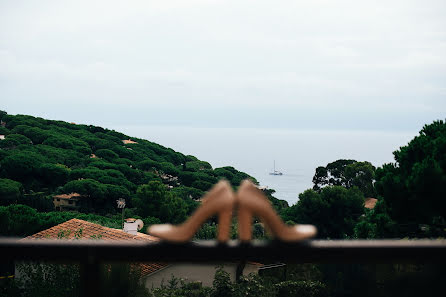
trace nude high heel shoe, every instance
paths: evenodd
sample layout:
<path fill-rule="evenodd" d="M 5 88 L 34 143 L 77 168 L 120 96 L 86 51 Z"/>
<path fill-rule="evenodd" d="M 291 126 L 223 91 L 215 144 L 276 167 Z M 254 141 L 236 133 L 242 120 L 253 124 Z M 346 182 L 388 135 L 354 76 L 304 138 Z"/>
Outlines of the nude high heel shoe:
<path fill-rule="evenodd" d="M 187 221 L 182 224 L 177 226 L 166 224 L 153 225 L 148 228 L 148 233 L 161 239 L 172 242 L 180 243 L 189 241 L 194 235 L 201 225 L 208 219 L 214 215 L 218 215 L 218 231 L 217 240 L 222 243 L 228 241 L 233 208 L 235 203 L 235 196 L 230 185 L 227 181 L 219 181 L 204 197 L 201 206 L 195 211 Z"/>
<path fill-rule="evenodd" d="M 253 183 L 248 180 L 244 180 L 239 188 L 236 196 L 236 200 L 238 205 L 238 229 L 240 241 L 245 242 L 250 241 L 252 237 L 252 218 L 254 214 L 261 219 L 269 228 L 273 236 L 282 241 L 297 241 L 312 237 L 316 235 L 317 231 L 316 227 L 312 225 L 301 225 L 287 226 L 275 212 L 270 202 L 265 196 Z"/>

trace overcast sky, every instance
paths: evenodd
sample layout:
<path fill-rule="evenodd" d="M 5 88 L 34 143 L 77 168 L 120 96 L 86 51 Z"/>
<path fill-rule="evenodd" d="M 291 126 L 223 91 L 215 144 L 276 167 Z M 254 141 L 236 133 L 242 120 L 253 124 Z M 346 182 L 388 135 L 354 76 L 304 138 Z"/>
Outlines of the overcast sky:
<path fill-rule="evenodd" d="M 365 2 L 356 0 L 252 1 L 159 0 L 155 1 L 0 1 L 0 109 L 13 114 L 19 113 L 77 122 L 110 125 L 122 124 L 179 125 L 222 127 L 253 127 L 317 129 L 339 129 L 418 130 L 423 124 L 446 117 L 446 1 L 377 0 Z"/>

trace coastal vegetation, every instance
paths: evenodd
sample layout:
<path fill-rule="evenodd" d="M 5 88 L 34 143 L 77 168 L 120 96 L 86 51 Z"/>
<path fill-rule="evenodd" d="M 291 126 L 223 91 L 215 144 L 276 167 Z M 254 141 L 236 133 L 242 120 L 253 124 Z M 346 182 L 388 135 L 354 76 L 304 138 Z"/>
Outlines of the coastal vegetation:
<path fill-rule="evenodd" d="M 116 206 L 116 199 L 126 199 L 126 217 L 142 218 L 146 226 L 155 223 L 181 223 L 199 206 L 199 200 L 212 185 L 222 178 L 229 180 L 235 191 L 243 179 L 249 178 L 256 182 L 254 178 L 229 166 L 214 168 L 207 162 L 146 140 L 132 137 L 100 127 L 55 121 L 23 115 L 11 115 L 0 111 L 0 134 L 5 136 L 0 142 L 0 235 L 24 237 L 74 218 L 78 218 L 114 228 L 121 228 L 121 212 Z M 264 190 L 275 209 L 287 224 L 308 223 L 316 225 L 321 239 L 445 238 L 446 229 L 446 122 L 439 120 L 427 125 L 408 144 L 394 151 L 395 162 L 376 167 L 371 162 L 341 159 L 315 169 L 312 188 L 300 193 L 298 202 L 292 206 L 274 197 L 274 189 Z M 364 265 L 355 264 L 331 265 L 310 264 L 288 265 L 241 278 L 233 284 L 223 269 L 217 269 L 213 286 L 207 287 L 173 278 L 159 289 L 145 290 L 128 267 L 105 270 L 105 280 L 114 279 L 113 272 L 132 280 L 130 285 L 126 283 L 121 296 L 231 296 L 420 296 L 427 286 L 435 291 L 445 276 L 444 270 L 432 265 L 404 264 L 389 263 Z M 65 274 L 72 268 L 50 267 L 48 278 L 44 280 L 38 275 L 34 275 L 35 286 L 26 286 L 40 291 L 25 292 L 19 284 L 9 280 L 2 280 L 1 296 L 52 296 L 47 288 L 55 288 L 55 292 L 64 292 L 69 296 L 78 292 L 77 273 Z M 77 211 L 54 211 L 53 195 L 76 193 L 82 196 Z M 210 239 L 216 237 L 216 220 L 211 218 L 197 233 L 197 239 Z M 254 238 L 269 238 L 263 226 L 257 219 L 253 225 Z M 368 208 L 364 207 L 366 199 L 376 199 L 376 204 Z M 237 237 L 237 223 L 233 222 L 231 232 L 232 239 Z M 65 282 L 70 282 L 71 292 L 64 291 Z M 410 290 L 405 289 L 407 283 L 413 284 Z"/>
<path fill-rule="evenodd" d="M 263 273 L 243 276 L 236 282 L 232 282 L 228 273 L 220 267 L 216 269 L 212 286 L 204 286 L 199 282 L 188 282 L 184 279 L 180 279 L 173 276 L 165 281 L 159 288 L 146 288 L 140 280 L 140 271 L 136 267 L 129 264 L 117 263 L 101 265 L 101 271 L 102 281 L 100 285 L 100 291 L 106 296 L 153 297 L 238 297 L 246 296 L 259 297 L 293 297 L 390 296 L 421 296 L 428 289 L 431 296 L 442 296 L 443 290 L 442 284 L 445 276 L 444 269 L 438 265 L 392 264 L 370 264 L 366 265 L 352 264 L 289 264 L 284 267 Z M 38 297 L 79 296 L 81 291 L 79 267 L 75 265 L 58 264 L 54 263 L 50 264 L 23 263 L 18 265 L 18 270 L 27 272 L 27 278 L 17 279 L 0 279 L 0 297 L 28 296 Z"/>
<path fill-rule="evenodd" d="M 146 225 L 157 223 L 179 223 L 185 220 L 199 204 L 199 200 L 212 185 L 222 178 L 227 179 L 235 190 L 243 179 L 249 178 L 256 182 L 255 178 L 230 166 L 214 168 L 207 162 L 146 140 L 132 137 L 116 131 L 90 125 L 84 125 L 43 119 L 26 115 L 10 115 L 1 110 L 0 115 L 0 135 L 4 135 L 4 139 L 0 140 L 0 208 L 2 224 L 0 235 L 25 236 L 60 223 L 74 217 L 86 219 L 109 226 L 120 226 L 120 213 L 116 206 L 116 200 L 123 197 L 126 201 L 126 215 L 143 219 Z M 418 136 L 394 152 L 395 162 L 376 168 L 370 162 L 342 159 L 317 167 L 313 179 L 314 187 L 299 194 L 299 202 L 289 207 L 287 202 L 274 197 L 274 189 L 263 190 L 285 222 L 291 223 L 311 223 L 318 227 L 320 238 L 374 238 L 433 237 L 444 236 L 446 224 L 446 203 L 442 197 L 446 196 L 446 123 L 440 120 L 423 127 Z M 76 212 L 54 212 L 53 195 L 77 193 L 83 197 Z M 216 236 L 216 220 L 209 220 L 197 234 L 197 238 L 207 239 Z M 254 225 L 254 233 L 257 238 L 267 237 L 262 225 L 257 220 Z M 376 206 L 370 209 L 364 208 L 365 198 L 377 198 Z"/>
<path fill-rule="evenodd" d="M 181 223 L 199 204 L 199 199 L 221 178 L 227 179 L 235 189 L 245 178 L 256 179 L 229 166 L 214 169 L 209 163 L 146 140 L 128 136 L 118 132 L 91 125 L 81 125 L 60 121 L 56 121 L 25 115 L 10 115 L 1 110 L 0 115 L 0 134 L 5 136 L 0 142 L 0 210 L 4 224 L 0 228 L 0 235 L 25 236 L 60 223 L 65 219 L 76 217 L 103 223 L 108 226 L 119 226 L 120 213 L 116 206 L 116 200 L 122 198 L 126 200 L 126 215 L 143 219 L 146 224 L 157 223 Z M 82 195 L 77 212 L 54 212 L 53 195 L 76 193 Z M 287 207 L 287 203 L 268 195 L 277 208 Z M 20 213 L 27 213 L 27 218 L 21 216 Z M 34 221 L 32 225 L 25 223 L 30 220 Z"/>
<path fill-rule="evenodd" d="M 358 162 L 354 160 L 337 160 L 325 166 L 317 167 L 313 179 L 314 187 L 300 194 L 299 201 L 294 205 L 281 211 L 282 217 L 286 220 L 301 223 L 314 223 L 318 228 L 320 238 L 335 238 L 339 239 L 356 238 L 429 238 L 446 237 L 446 205 L 445 201 L 446 193 L 446 124 L 443 119 L 424 126 L 418 135 L 407 144 L 394 152 L 395 162 L 376 168 L 369 162 Z M 378 200 L 371 210 L 364 207 L 364 198 L 374 198 Z"/>

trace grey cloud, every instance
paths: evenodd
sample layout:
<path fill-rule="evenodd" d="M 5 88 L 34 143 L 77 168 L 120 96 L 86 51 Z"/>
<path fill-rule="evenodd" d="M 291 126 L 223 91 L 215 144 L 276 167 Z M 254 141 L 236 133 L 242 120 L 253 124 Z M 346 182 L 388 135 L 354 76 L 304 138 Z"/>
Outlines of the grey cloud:
<path fill-rule="evenodd" d="M 269 1 L 140 1 L 128 3 L 109 1 L 78 1 L 70 3 L 48 1 L 0 2 L 0 92 L 3 108 L 11 112 L 38 114 L 51 112 L 61 117 L 83 117 L 75 113 L 89 114 L 81 105 L 105 109 L 105 114 L 95 115 L 98 120 L 108 122 L 108 114 L 117 115 L 125 113 L 124 119 L 141 122 L 194 125 L 265 126 L 264 119 L 272 113 L 276 125 L 283 127 L 315 127 L 381 129 L 411 127 L 437 118 L 446 112 L 445 88 L 446 70 L 446 5 L 444 1 L 377 1 L 366 3 L 355 1 L 282 1 L 276 4 Z M 224 109 L 227 113 L 225 117 L 217 109 Z M 147 110 L 148 120 L 140 110 Z M 333 113 L 342 115 L 341 121 Z"/>

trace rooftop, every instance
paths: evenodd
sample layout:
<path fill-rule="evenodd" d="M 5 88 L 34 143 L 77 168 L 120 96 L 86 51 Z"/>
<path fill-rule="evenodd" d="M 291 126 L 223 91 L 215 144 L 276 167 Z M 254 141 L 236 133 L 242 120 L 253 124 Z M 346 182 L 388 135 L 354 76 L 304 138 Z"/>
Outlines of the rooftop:
<path fill-rule="evenodd" d="M 160 240 L 156 237 L 138 232 L 136 236 L 125 232 L 119 229 L 110 228 L 86 221 L 78 219 L 72 219 L 63 223 L 29 236 L 25 238 L 25 240 L 34 239 L 57 239 L 61 237 L 61 232 L 65 232 L 63 238 L 68 240 L 79 239 L 86 239 L 99 238 L 102 240 L 124 240 L 147 241 L 156 242 Z"/>
<path fill-rule="evenodd" d="M 119 229 L 115 229 L 106 227 L 86 221 L 78 219 L 72 219 L 65 222 L 27 237 L 22 240 L 53 239 L 60 239 L 75 240 L 98 239 L 108 241 L 137 241 L 156 242 L 160 240 L 153 236 L 138 232 L 136 236 L 125 232 Z M 139 263 L 139 267 L 141 270 L 141 275 L 145 276 L 155 272 L 167 266 L 167 263 Z"/>
<path fill-rule="evenodd" d="M 375 206 L 377 202 L 377 199 L 375 198 L 366 198 L 364 203 L 364 207 L 369 209 L 373 209 Z"/>
<path fill-rule="evenodd" d="M 53 196 L 53 198 L 66 199 L 80 198 L 82 195 L 78 193 L 72 193 L 68 194 L 62 194 Z"/>

